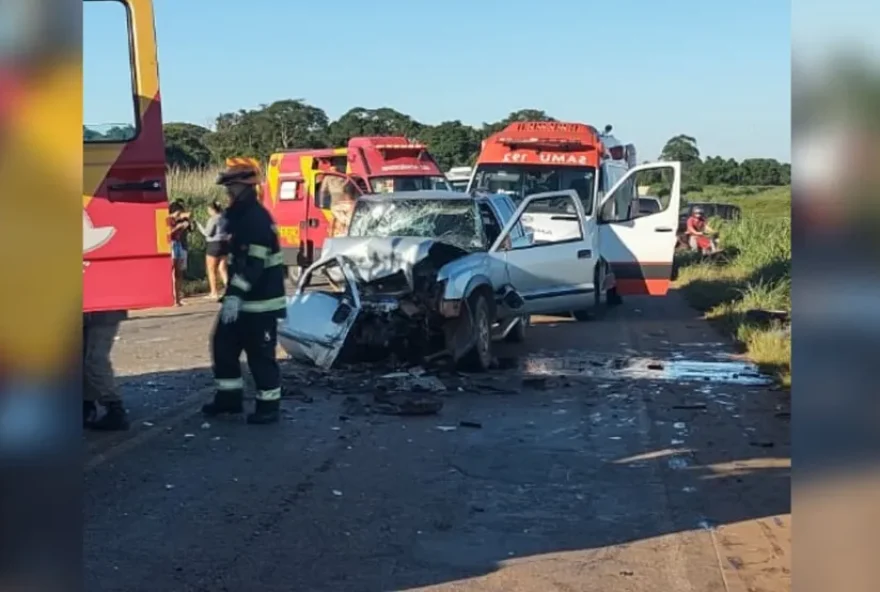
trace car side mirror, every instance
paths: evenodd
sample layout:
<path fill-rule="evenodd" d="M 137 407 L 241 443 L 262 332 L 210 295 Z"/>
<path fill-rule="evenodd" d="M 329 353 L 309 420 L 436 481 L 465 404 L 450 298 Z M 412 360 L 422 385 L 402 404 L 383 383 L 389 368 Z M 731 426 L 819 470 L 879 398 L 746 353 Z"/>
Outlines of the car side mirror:
<path fill-rule="evenodd" d="M 525 233 L 527 234 L 518 237 L 510 241 L 510 248 L 513 249 L 524 248 L 530 246 L 534 244 L 534 233 Z"/>

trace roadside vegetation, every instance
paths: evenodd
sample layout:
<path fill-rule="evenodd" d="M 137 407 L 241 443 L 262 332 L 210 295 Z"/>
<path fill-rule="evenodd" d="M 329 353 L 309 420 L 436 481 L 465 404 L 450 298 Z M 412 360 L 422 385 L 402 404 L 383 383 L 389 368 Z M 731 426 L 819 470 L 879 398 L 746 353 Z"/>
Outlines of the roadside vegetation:
<path fill-rule="evenodd" d="M 710 263 L 690 253 L 679 257 L 677 285 L 691 304 L 741 344 L 747 356 L 765 370 L 778 376 L 782 385 L 791 386 L 791 335 L 788 317 L 791 310 L 791 220 L 790 215 L 791 187 L 758 188 L 752 187 L 706 187 L 702 191 L 687 194 L 687 201 L 713 201 L 736 204 L 742 208 L 742 219 L 737 222 L 709 221 L 719 231 L 721 244 L 725 250 L 724 256 Z"/>

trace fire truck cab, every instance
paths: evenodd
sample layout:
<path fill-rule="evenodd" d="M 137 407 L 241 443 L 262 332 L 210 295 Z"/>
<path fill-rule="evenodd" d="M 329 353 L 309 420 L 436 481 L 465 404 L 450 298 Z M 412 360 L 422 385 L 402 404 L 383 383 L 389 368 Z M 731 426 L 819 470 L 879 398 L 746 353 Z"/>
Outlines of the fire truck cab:
<path fill-rule="evenodd" d="M 302 270 L 319 258 L 325 239 L 332 233 L 333 217 L 328 191 L 322 189 L 323 182 L 329 177 L 340 177 L 354 186 L 356 195 L 405 191 L 450 189 L 447 180 L 425 146 L 402 137 L 384 137 L 353 137 L 345 148 L 314 149 L 279 152 L 270 156 L 263 196 L 264 204 L 272 214 L 277 224 L 285 264 L 292 281 L 296 281 Z"/>
<path fill-rule="evenodd" d="M 580 198 L 588 222 L 583 226 L 589 234 L 593 248 L 578 253 L 592 281 L 584 282 L 585 311 L 572 311 L 579 320 L 590 317 L 585 312 L 605 295 L 610 300 L 625 294 L 666 295 L 671 279 L 677 217 L 680 205 L 681 168 L 678 162 L 664 162 L 636 165 L 636 152 L 633 144 L 623 144 L 611 135 L 611 125 L 600 133 L 594 126 L 578 123 L 552 122 L 517 122 L 485 139 L 467 190 L 509 194 L 518 204 L 529 195 L 575 190 Z M 548 200 L 521 213 L 521 222 L 533 235 L 535 244 L 522 248 L 531 248 L 576 239 L 582 241 L 581 230 L 573 211 L 557 211 Z M 639 215 L 637 174 L 656 170 L 665 171 L 671 182 L 668 198 L 661 211 L 648 215 Z"/>

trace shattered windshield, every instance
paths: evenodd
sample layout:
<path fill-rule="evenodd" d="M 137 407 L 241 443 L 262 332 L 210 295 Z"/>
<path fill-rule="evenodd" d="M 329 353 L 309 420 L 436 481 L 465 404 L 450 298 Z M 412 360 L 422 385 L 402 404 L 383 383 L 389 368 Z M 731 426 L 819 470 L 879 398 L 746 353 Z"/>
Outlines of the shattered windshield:
<path fill-rule="evenodd" d="M 391 199 L 387 200 L 358 200 L 349 228 L 348 237 L 422 237 L 442 241 L 470 251 L 485 248 L 483 235 L 474 202 L 470 200 L 448 200 L 414 199 L 410 200 Z"/>
<path fill-rule="evenodd" d="M 370 179 L 371 188 L 374 193 L 385 193 L 409 191 L 436 190 L 451 190 L 446 177 L 426 175 L 427 176 L 396 176 L 374 177 Z"/>
<path fill-rule="evenodd" d="M 474 189 L 510 195 L 515 203 L 519 204 L 525 196 L 539 193 L 573 189 L 578 193 L 586 215 L 591 215 L 593 207 L 595 171 L 594 167 L 573 166 L 523 165 L 486 164 L 478 166 L 474 181 Z"/>

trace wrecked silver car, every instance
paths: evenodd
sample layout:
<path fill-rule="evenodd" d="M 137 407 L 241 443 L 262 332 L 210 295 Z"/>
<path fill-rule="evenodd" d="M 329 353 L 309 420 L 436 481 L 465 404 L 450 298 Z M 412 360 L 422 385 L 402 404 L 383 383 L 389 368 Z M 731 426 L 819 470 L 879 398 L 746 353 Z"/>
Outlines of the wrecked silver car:
<path fill-rule="evenodd" d="M 536 203 L 560 208 L 560 213 L 572 208 L 579 214 L 574 223 L 583 225 L 584 213 L 576 192 L 566 191 L 530 196 L 517 209 L 507 195 L 470 195 L 454 192 L 434 191 L 362 196 L 356 204 L 347 236 L 326 241 L 322 258 L 305 271 L 288 306 L 288 316 L 279 328 L 279 342 L 294 359 L 328 368 L 337 363 L 375 361 L 392 354 L 415 363 L 446 355 L 476 370 L 487 370 L 492 363 L 491 342 L 495 339 L 523 340 L 529 314 L 583 307 L 583 295 L 592 291 L 592 270 L 584 270 L 582 256 L 587 234 L 581 231 L 581 238 L 538 242 L 524 230 L 519 217 Z"/>

